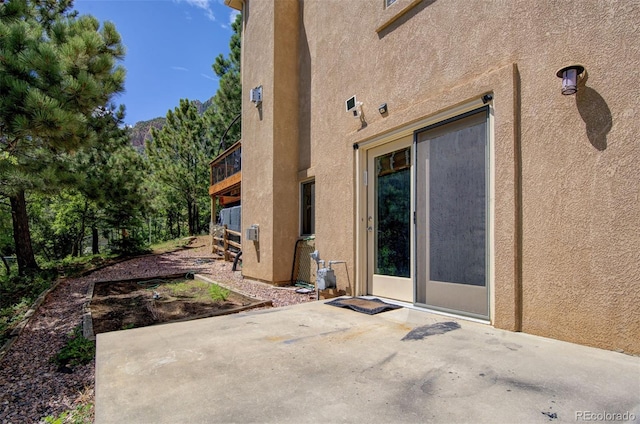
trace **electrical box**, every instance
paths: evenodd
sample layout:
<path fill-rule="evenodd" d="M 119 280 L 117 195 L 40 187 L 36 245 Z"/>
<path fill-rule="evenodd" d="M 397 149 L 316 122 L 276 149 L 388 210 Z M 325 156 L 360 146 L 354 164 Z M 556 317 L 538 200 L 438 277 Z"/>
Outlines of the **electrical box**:
<path fill-rule="evenodd" d="M 258 226 L 259 225 L 255 224 L 247 228 L 245 234 L 245 239 L 248 241 L 259 241 L 259 231 Z"/>
<path fill-rule="evenodd" d="M 327 268 L 321 268 L 317 270 L 316 285 L 317 290 L 323 290 L 331 288 L 336 288 L 336 279 L 335 275 L 334 270 Z"/>

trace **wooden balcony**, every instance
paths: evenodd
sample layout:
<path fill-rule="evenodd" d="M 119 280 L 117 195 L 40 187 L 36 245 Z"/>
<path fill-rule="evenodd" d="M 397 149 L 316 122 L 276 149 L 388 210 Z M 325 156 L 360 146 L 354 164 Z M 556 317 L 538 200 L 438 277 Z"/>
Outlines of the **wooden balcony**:
<path fill-rule="evenodd" d="M 210 182 L 209 193 L 212 198 L 217 198 L 220 204 L 224 206 L 230 204 L 240 201 L 241 179 L 241 142 L 240 140 L 222 153 L 210 163 Z"/>

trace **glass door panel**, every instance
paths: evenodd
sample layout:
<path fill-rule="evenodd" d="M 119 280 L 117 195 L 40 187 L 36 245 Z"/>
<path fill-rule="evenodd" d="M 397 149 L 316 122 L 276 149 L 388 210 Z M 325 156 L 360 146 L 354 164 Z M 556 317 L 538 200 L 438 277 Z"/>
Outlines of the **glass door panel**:
<path fill-rule="evenodd" d="M 436 308 L 484 317 L 488 317 L 487 264 L 487 178 L 486 170 L 487 110 L 479 111 L 448 123 L 430 128 L 417 135 L 416 162 L 417 190 L 416 194 L 417 274 L 417 302 Z"/>
<path fill-rule="evenodd" d="M 369 294 L 410 302 L 414 301 L 412 275 L 412 230 L 411 226 L 412 208 L 412 177 L 411 136 L 384 146 L 372 149 L 368 153 L 368 217 L 367 221 L 368 253 L 368 290 Z"/>
<path fill-rule="evenodd" d="M 374 218 L 375 270 L 376 274 L 404 277 L 410 277 L 410 233 L 411 199 L 410 147 L 404 149 L 376 157 L 375 162 L 376 171 L 374 176 L 376 209 Z"/>

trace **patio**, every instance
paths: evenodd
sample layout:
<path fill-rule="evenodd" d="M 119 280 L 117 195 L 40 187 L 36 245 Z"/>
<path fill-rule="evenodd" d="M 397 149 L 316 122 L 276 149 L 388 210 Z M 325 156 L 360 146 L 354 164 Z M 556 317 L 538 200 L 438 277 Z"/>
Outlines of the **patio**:
<path fill-rule="evenodd" d="M 437 315 L 407 307 L 371 316 L 327 305 L 321 301 L 280 308 L 97 335 L 95 423 L 256 422 L 298 423 L 339 422 L 574 422 L 587 419 L 588 414 L 623 414 L 640 419 L 640 358 L 529 335 L 498 330 L 488 325 Z"/>

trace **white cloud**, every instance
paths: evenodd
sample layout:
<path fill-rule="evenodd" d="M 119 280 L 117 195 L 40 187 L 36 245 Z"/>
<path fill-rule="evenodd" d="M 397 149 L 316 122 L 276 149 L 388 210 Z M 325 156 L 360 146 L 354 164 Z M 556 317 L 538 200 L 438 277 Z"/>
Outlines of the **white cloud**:
<path fill-rule="evenodd" d="M 236 16 L 241 13 L 240 12 L 236 10 L 234 10 L 230 13 L 229 18 L 229 24 L 221 24 L 221 27 L 225 29 L 230 29 L 233 22 L 235 22 Z"/>
<path fill-rule="evenodd" d="M 236 10 L 232 10 L 230 14 L 229 21 L 229 25 L 230 25 L 235 22 L 236 18 L 236 16 L 240 14 L 240 12 Z"/>
<path fill-rule="evenodd" d="M 195 7 L 201 9 L 205 14 L 212 22 L 216 20 L 210 5 L 210 0 L 173 0 L 179 3 L 183 2 Z"/>
<path fill-rule="evenodd" d="M 201 73 L 201 76 L 207 79 L 209 79 L 213 81 L 218 81 L 218 78 L 214 77 L 211 76 L 203 73 Z"/>
<path fill-rule="evenodd" d="M 178 71 L 182 71 L 186 72 L 190 71 L 186 68 L 177 66 L 172 66 L 171 69 Z"/>

